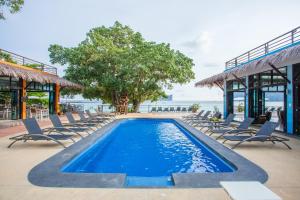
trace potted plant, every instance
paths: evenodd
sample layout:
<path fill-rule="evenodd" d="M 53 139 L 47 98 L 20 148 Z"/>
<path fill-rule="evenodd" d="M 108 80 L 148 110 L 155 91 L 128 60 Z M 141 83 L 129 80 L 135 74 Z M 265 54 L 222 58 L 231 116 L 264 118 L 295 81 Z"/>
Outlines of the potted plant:
<path fill-rule="evenodd" d="M 237 111 L 240 112 L 244 112 L 244 105 L 241 103 L 239 103 L 237 107 Z"/>
<path fill-rule="evenodd" d="M 199 110 L 200 106 L 199 104 L 194 104 L 190 107 L 192 108 L 192 112 L 195 113 Z"/>

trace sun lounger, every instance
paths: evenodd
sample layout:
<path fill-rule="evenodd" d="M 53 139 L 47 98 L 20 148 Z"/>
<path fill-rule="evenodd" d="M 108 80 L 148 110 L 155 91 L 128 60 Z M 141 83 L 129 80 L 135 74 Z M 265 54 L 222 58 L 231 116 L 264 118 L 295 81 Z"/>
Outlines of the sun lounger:
<path fill-rule="evenodd" d="M 170 107 L 170 112 L 175 112 L 175 111 L 174 107 Z"/>
<path fill-rule="evenodd" d="M 93 129 L 92 129 L 88 127 L 81 127 L 70 124 L 63 124 L 60 119 L 58 115 L 56 114 L 51 114 L 53 115 L 49 115 L 49 117 L 52 123 L 55 128 L 67 131 L 73 132 L 77 132 L 79 134 L 78 132 L 87 132 L 85 133 L 90 134 L 88 131 L 89 130 L 93 132 Z"/>
<path fill-rule="evenodd" d="M 208 118 L 209 114 L 210 116 L 211 111 L 206 111 L 206 112 L 203 110 L 201 110 L 197 115 L 193 114 L 194 115 L 190 115 L 184 118 L 183 121 L 190 123 L 190 122 L 195 121 L 202 120 L 204 118 Z M 201 114 L 205 113 L 204 114 L 204 115 Z M 206 114 L 207 116 L 207 117 L 205 116 Z"/>
<path fill-rule="evenodd" d="M 115 118 L 115 114 L 111 113 L 107 113 L 101 112 L 98 110 L 96 110 L 97 116 L 99 116 L 104 117 L 102 116 L 107 117 L 109 117 L 113 119 L 117 119 Z"/>
<path fill-rule="evenodd" d="M 95 120 L 99 122 L 105 122 L 103 123 L 109 122 L 113 122 L 111 121 L 115 120 L 110 117 L 106 116 L 102 116 L 94 115 L 88 110 L 86 110 L 86 112 L 89 117 L 89 118 L 86 119 L 89 120 Z M 82 113 L 84 114 L 83 111 Z"/>
<path fill-rule="evenodd" d="M 251 129 L 249 129 L 250 125 L 253 123 L 254 119 L 255 118 L 245 118 L 237 127 L 229 129 L 228 128 L 220 129 L 214 129 L 210 130 L 211 132 L 210 136 L 211 135 L 214 134 L 219 134 L 219 135 L 216 139 L 222 138 L 225 135 L 234 134 L 244 132 L 242 133 L 247 133 L 247 132 L 251 133 L 255 130 Z"/>
<path fill-rule="evenodd" d="M 201 127 L 201 131 L 204 128 L 208 128 L 208 130 L 206 132 L 209 130 L 224 128 L 226 128 L 230 127 L 230 126 L 234 119 L 235 115 L 236 114 L 229 114 L 224 121 L 209 121 L 211 120 L 206 121 L 201 124 L 198 125 Z M 214 118 L 219 114 L 217 113 L 215 113 L 213 117 Z"/>
<path fill-rule="evenodd" d="M 75 120 L 71 112 L 66 112 L 65 114 L 70 124 L 79 126 L 88 127 L 96 127 L 96 128 L 98 127 L 98 123 L 94 123 L 80 120 L 79 121 Z"/>
<path fill-rule="evenodd" d="M 206 112 L 203 116 L 192 120 L 187 123 L 194 126 L 196 125 L 196 126 L 200 124 L 208 121 L 209 119 L 209 117 L 211 113 L 211 111 L 206 111 Z"/>
<path fill-rule="evenodd" d="M 151 112 L 157 112 L 156 107 L 152 107 Z"/>
<path fill-rule="evenodd" d="M 224 143 L 227 141 L 237 141 L 238 143 L 233 146 L 232 149 L 236 147 L 245 142 L 259 141 L 262 142 L 272 142 L 274 145 L 277 141 L 278 142 L 282 143 L 290 149 L 292 148 L 285 142 L 288 141 L 289 141 L 289 139 L 277 136 L 272 135 L 272 134 L 278 125 L 278 123 L 266 121 L 262 126 L 256 133 L 254 131 L 255 135 L 250 135 L 252 136 L 246 135 L 241 135 L 244 134 L 243 132 L 235 134 L 236 135 L 230 136 L 232 135 L 228 136 L 224 135 L 223 138 L 226 139 L 222 142 Z"/>
<path fill-rule="evenodd" d="M 176 110 L 176 112 L 180 112 L 181 111 L 181 107 L 177 107 Z"/>
<path fill-rule="evenodd" d="M 65 148 L 66 146 L 61 142 L 59 141 L 64 140 L 70 140 L 75 143 L 75 140 L 71 138 L 75 135 L 68 135 L 61 132 L 57 132 L 55 128 L 49 129 L 46 131 L 42 130 L 39 125 L 35 118 L 27 118 L 29 119 L 24 119 L 23 122 L 28 132 L 28 134 L 24 134 L 9 138 L 9 139 L 14 141 L 8 145 L 8 149 L 9 148 L 18 141 L 23 141 L 25 142 L 29 140 L 36 141 L 51 141 L 55 142 L 59 144 Z"/>
<path fill-rule="evenodd" d="M 188 111 L 187 110 L 186 106 L 185 108 L 184 106 L 181 111 L 184 112 Z"/>
<path fill-rule="evenodd" d="M 225 190 L 231 198 L 233 200 L 281 200 L 281 198 L 265 186 L 259 182 L 253 181 L 221 181 L 220 184 Z"/>
<path fill-rule="evenodd" d="M 199 113 L 195 114 L 190 114 L 186 116 L 183 116 L 182 118 L 187 120 L 190 119 L 195 119 L 196 117 L 196 119 L 200 117 L 201 117 L 201 116 L 204 112 L 204 110 L 201 110 Z"/>
<path fill-rule="evenodd" d="M 162 107 L 158 107 L 157 113 L 158 112 L 162 112 Z"/>
<path fill-rule="evenodd" d="M 101 126 L 102 127 L 105 122 L 106 124 L 106 120 L 98 119 L 99 118 L 89 117 L 87 118 L 83 112 L 78 112 L 79 118 L 80 116 L 80 121 L 83 122 L 87 123 L 91 123 L 98 127 L 99 126 Z"/>

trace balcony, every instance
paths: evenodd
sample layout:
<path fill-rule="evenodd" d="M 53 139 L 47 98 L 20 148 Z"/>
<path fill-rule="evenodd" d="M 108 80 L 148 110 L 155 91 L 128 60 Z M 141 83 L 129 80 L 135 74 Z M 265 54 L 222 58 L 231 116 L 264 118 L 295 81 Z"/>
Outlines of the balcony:
<path fill-rule="evenodd" d="M 41 71 L 49 73 L 55 75 L 57 75 L 57 68 L 40 62 L 23 56 L 17 54 L 1 49 L 0 50 L 0 59 L 2 59 L 5 61 L 11 62 L 17 64 L 30 67 L 41 70 Z"/>
<path fill-rule="evenodd" d="M 269 41 L 245 53 L 244 53 L 237 57 L 230 60 L 225 63 L 225 71 L 243 65 L 252 61 L 255 60 L 262 58 L 266 56 L 277 52 L 289 47 L 300 44 L 300 27 L 298 27 L 294 29 Z"/>

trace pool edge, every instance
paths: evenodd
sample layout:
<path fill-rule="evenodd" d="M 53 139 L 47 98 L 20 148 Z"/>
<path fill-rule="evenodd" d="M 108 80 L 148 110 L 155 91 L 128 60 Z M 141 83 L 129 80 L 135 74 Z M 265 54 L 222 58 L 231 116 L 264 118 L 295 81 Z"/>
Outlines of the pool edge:
<path fill-rule="evenodd" d="M 256 164 L 222 144 L 193 127 L 187 124 L 180 119 L 174 119 L 174 120 L 199 140 L 209 147 L 216 153 L 223 158 L 234 165 L 237 169 L 233 172 L 225 173 L 176 173 L 172 174 L 175 185 L 175 187 L 182 188 L 192 187 L 199 188 L 218 188 L 222 186 L 218 183 L 221 181 L 258 181 L 264 184 L 268 179 L 268 175 L 266 171 Z M 202 179 L 204 181 L 198 181 Z"/>
<path fill-rule="evenodd" d="M 37 186 L 50 187 L 96 188 L 126 188 L 126 174 L 112 174 L 90 173 L 64 173 L 59 169 L 102 137 L 107 132 L 114 128 L 121 122 L 126 119 L 119 119 L 109 124 L 98 130 L 93 134 L 79 141 L 54 155 L 32 168 L 28 175 L 29 182 Z M 228 173 L 175 173 L 171 175 L 175 184 L 173 188 L 214 188 L 221 187 L 218 181 L 258 181 L 263 183 L 267 181 L 268 177 L 267 173 L 257 165 L 206 135 L 200 131 L 180 120 L 175 118 L 162 118 L 165 119 L 172 119 L 215 152 L 238 168 L 236 171 Z M 156 188 L 154 187 L 145 187 L 148 188 Z"/>

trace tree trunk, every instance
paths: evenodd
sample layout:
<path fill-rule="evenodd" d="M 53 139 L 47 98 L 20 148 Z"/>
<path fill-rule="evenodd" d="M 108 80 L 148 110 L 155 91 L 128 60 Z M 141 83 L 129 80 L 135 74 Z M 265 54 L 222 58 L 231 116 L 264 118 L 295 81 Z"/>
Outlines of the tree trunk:
<path fill-rule="evenodd" d="M 132 107 L 133 110 L 132 111 L 136 113 L 139 112 L 139 109 L 141 102 L 137 100 L 133 100 L 133 109 Z"/>

